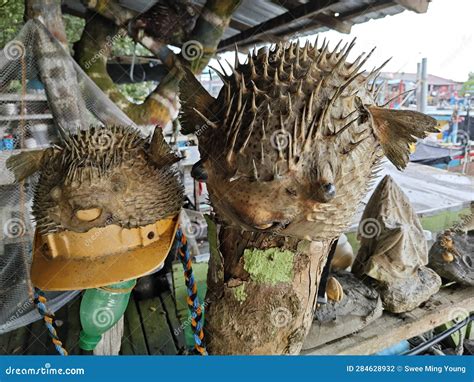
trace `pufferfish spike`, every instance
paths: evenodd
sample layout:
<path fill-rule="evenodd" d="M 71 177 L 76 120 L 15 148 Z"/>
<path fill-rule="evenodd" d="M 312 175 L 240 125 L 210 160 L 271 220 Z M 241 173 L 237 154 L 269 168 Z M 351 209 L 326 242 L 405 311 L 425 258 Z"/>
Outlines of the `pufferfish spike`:
<path fill-rule="evenodd" d="M 227 84 L 229 81 L 226 75 L 222 73 L 214 67 L 210 65 L 209 64 L 209 68 L 213 70 L 219 77 L 224 84 Z"/>
<path fill-rule="evenodd" d="M 209 126 L 213 128 L 217 128 L 218 126 L 218 125 L 210 120 L 199 111 L 198 109 L 194 108 L 193 107 L 194 112 Z"/>
<path fill-rule="evenodd" d="M 326 62 L 326 56 L 328 48 L 329 42 L 328 40 L 326 43 L 326 38 L 325 38 L 318 57 L 316 61 L 317 66 L 318 66 Z"/>
<path fill-rule="evenodd" d="M 218 59 L 217 62 L 220 67 L 222 71 L 222 74 L 225 75 L 227 80 L 229 80 L 229 76 L 228 76 L 226 71 L 223 65 L 222 64 L 222 60 Z"/>
<path fill-rule="evenodd" d="M 236 70 L 238 70 L 241 64 L 240 65 L 239 57 L 239 53 L 237 44 L 234 44 L 235 51 L 234 52 L 234 66 Z"/>
<path fill-rule="evenodd" d="M 241 74 L 233 67 L 227 59 L 225 59 L 226 62 L 230 68 L 232 72 L 234 78 L 236 82 L 238 82 Z"/>
<path fill-rule="evenodd" d="M 307 40 L 303 48 L 302 57 L 301 55 L 301 60 L 302 62 L 306 62 L 308 59 L 308 53 L 310 44 L 309 40 Z"/>
<path fill-rule="evenodd" d="M 258 73 L 257 75 L 255 64 L 252 56 L 250 52 L 249 51 L 248 59 L 248 63 L 250 70 L 251 74 L 250 75 L 251 80 L 256 80 L 258 77 Z"/>
<path fill-rule="evenodd" d="M 392 144 L 388 141 L 396 136 L 405 143 L 412 139 L 404 134 L 406 124 L 413 125 L 410 114 L 401 119 L 394 114 L 384 113 L 374 108 L 373 93 L 366 89 L 361 69 L 372 53 L 363 54 L 356 62 L 346 62 L 354 45 L 354 39 L 345 45 L 341 42 L 328 52 L 328 43 L 326 39 L 319 48 L 307 44 L 300 49 L 297 42 L 285 47 L 272 45 L 271 50 L 261 49 L 255 58 L 249 58 L 247 64 L 241 65 L 235 71 L 239 73 L 211 104 L 195 107 L 218 125 L 218 129 L 208 129 L 197 139 L 211 162 L 223 152 L 227 154 L 230 164 L 222 163 L 223 168 L 219 171 L 219 162 L 215 163 L 216 188 L 238 169 L 248 180 L 253 171 L 253 157 L 258 168 L 259 182 L 271 181 L 272 166 L 279 157 L 288 162 L 287 157 L 293 158 L 297 164 L 291 170 L 301 179 L 308 175 L 305 171 L 323 171 L 318 166 L 325 167 L 326 158 L 319 158 L 317 152 L 328 152 L 328 160 L 337 162 L 342 159 L 336 153 L 342 153 L 353 148 L 351 142 L 365 138 L 374 140 L 372 148 L 382 146 L 388 157 L 399 165 L 407 157 L 396 153 L 407 150 L 405 146 Z M 284 128 L 291 136 L 291 146 L 288 152 L 278 153 L 269 141 L 276 131 Z M 414 129 L 416 136 L 422 136 L 425 128 L 431 122 L 425 121 L 423 126 Z M 393 132 L 385 133 L 383 120 L 391 119 L 389 125 Z M 279 162 L 281 176 L 291 176 L 281 173 L 290 163 Z M 238 98 L 230 106 L 226 92 Z M 323 176 L 337 182 L 335 174 L 330 174 L 330 170 Z M 357 151 L 370 150 L 363 143 Z M 250 93 L 243 94 L 242 82 Z M 370 152 L 367 157 L 376 158 L 378 154 Z M 367 131 L 366 135 L 359 137 L 359 130 Z M 251 122 L 256 115 L 255 126 L 251 129 Z M 188 104 L 196 101 L 192 97 L 188 97 Z M 245 153 L 238 153 L 241 147 L 245 146 Z M 357 99 L 363 100 L 363 105 L 357 105 Z M 254 75 L 252 71 L 252 61 L 256 67 Z M 349 115 L 356 108 L 359 114 Z M 243 105 L 245 101 L 249 102 L 243 112 Z M 359 115 L 367 117 L 353 121 Z M 334 70 L 337 63 L 341 70 Z M 269 54 L 272 60 L 268 64 Z M 252 78 L 256 73 L 259 78 Z M 347 116 L 342 121 L 340 116 Z"/>
<path fill-rule="evenodd" d="M 341 38 L 338 43 L 336 45 L 332 51 L 329 55 L 329 59 L 332 60 L 334 60 L 338 53 L 338 49 L 341 44 L 343 40 Z"/>
<path fill-rule="evenodd" d="M 373 69 L 369 75 L 367 76 L 366 83 L 368 84 L 371 80 L 373 81 L 372 84 L 370 91 L 372 92 L 374 88 L 375 80 L 378 76 L 383 68 L 389 63 L 392 58 L 391 56 L 389 59 L 388 59 L 382 64 L 378 67 Z"/>
<path fill-rule="evenodd" d="M 341 56 L 335 66 L 336 66 L 338 70 L 341 70 L 347 61 L 348 56 L 350 53 L 355 44 L 356 38 L 354 38 L 350 43 L 347 48 L 346 50 L 341 50 Z"/>

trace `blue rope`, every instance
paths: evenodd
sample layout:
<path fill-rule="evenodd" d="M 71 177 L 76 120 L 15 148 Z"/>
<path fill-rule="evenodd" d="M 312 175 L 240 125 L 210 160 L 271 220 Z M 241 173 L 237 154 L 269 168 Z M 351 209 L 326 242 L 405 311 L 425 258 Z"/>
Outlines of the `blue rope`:
<path fill-rule="evenodd" d="M 47 300 L 45 296 L 43 291 L 38 288 L 35 288 L 34 298 L 34 302 L 38 311 L 42 317 L 54 345 L 57 351 L 60 355 L 65 356 L 69 354 L 62 345 L 62 343 L 59 338 L 56 329 L 55 317 L 54 313 L 50 312 L 47 308 L 45 304 Z"/>
<path fill-rule="evenodd" d="M 181 229 L 178 229 L 176 235 L 178 242 L 178 251 L 183 267 L 188 297 L 187 302 L 191 315 L 191 325 L 194 331 L 193 336 L 195 344 L 194 347 L 199 354 L 203 355 L 207 355 L 206 348 L 204 342 L 203 322 L 202 313 L 202 309 L 200 305 L 197 290 L 197 284 L 196 284 L 192 268 L 192 264 L 191 255 L 187 244 L 187 240 Z"/>

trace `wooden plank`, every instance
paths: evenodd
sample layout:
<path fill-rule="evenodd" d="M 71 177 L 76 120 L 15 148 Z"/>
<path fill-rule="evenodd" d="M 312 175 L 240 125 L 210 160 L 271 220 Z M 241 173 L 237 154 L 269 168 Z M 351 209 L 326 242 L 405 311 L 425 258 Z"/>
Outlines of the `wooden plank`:
<path fill-rule="evenodd" d="M 64 335 L 61 339 L 65 347 L 69 354 L 74 355 L 78 355 L 83 353 L 79 347 L 79 337 L 81 329 L 80 318 L 80 309 L 81 299 L 80 295 L 70 302 L 64 307 L 61 310 L 65 309 L 66 317 L 63 322 L 63 326 L 60 328 L 60 334 L 64 333 Z"/>
<path fill-rule="evenodd" d="M 350 33 L 352 25 L 350 22 L 339 20 L 341 19 L 328 15 L 329 14 L 320 13 L 309 18 L 317 23 L 312 23 L 302 29 L 296 29 L 295 32 L 302 32 L 308 30 L 313 30 L 320 27 L 325 27 L 336 30 L 341 33 L 348 34 Z M 290 10 L 303 4 L 298 0 L 285 1 L 277 0 L 271 0 L 271 2 L 287 9 Z M 288 31 L 286 31 L 281 35 L 288 35 Z"/>
<path fill-rule="evenodd" d="M 352 24 L 346 21 L 343 21 L 335 17 L 330 16 L 325 14 L 319 14 L 310 18 L 318 22 L 322 25 L 331 29 L 333 29 L 341 33 L 348 34 L 352 31 L 351 30 Z"/>
<path fill-rule="evenodd" d="M 0 335 L 0 355 L 7 355 L 8 353 L 8 345 L 12 332 L 7 332 L 7 333 Z"/>
<path fill-rule="evenodd" d="M 27 330 L 28 336 L 23 354 L 28 355 L 38 355 L 55 354 L 55 348 L 48 334 L 48 331 L 42 319 L 41 319 L 27 326 Z"/>
<path fill-rule="evenodd" d="M 383 316 L 359 332 L 303 352 L 301 354 L 316 355 L 337 355 L 341 354 L 360 355 L 367 355 L 375 353 L 398 343 L 403 340 L 413 337 L 430 330 L 457 317 L 461 313 L 467 314 L 474 311 L 474 287 L 466 287 L 454 286 L 448 288 L 444 288 L 426 302 L 424 306 L 407 313 L 396 315 L 385 312 Z"/>
<path fill-rule="evenodd" d="M 69 305 L 73 303 L 76 300 L 80 302 L 80 294 L 73 299 L 74 300 L 69 301 L 66 305 L 62 306 L 59 310 L 55 312 L 56 319 L 58 324 L 57 331 L 59 338 L 63 343 L 64 348 L 70 353 L 70 349 L 66 347 L 66 340 L 69 334 Z M 49 354 L 57 354 L 57 353 L 52 343 L 49 348 L 53 352 Z M 49 337 L 48 335 L 48 341 L 51 341 Z M 78 316 L 77 320 L 80 318 Z"/>
<path fill-rule="evenodd" d="M 148 355 L 148 351 L 144 334 L 139 312 L 138 311 L 136 301 L 132 298 L 128 305 L 125 315 L 124 324 L 124 335 L 122 339 L 121 355 Z"/>
<path fill-rule="evenodd" d="M 8 355 L 22 355 L 28 338 L 28 330 L 25 326 L 16 330 L 11 333 L 10 338 L 8 345 L 7 352 Z"/>
<path fill-rule="evenodd" d="M 173 336 L 166 320 L 166 314 L 163 308 L 159 297 L 145 300 L 138 302 L 138 307 L 140 314 L 147 344 L 149 355 L 165 354 L 177 354 L 177 350 L 174 343 Z"/>
<path fill-rule="evenodd" d="M 102 339 L 100 340 L 93 352 L 94 355 L 118 355 L 120 351 L 121 347 L 121 343 L 124 331 L 124 316 L 121 316 L 115 325 L 102 335 Z"/>
<path fill-rule="evenodd" d="M 178 350 L 184 349 L 186 345 L 184 335 L 184 329 L 178 318 L 178 316 L 174 296 L 167 290 L 160 293 L 160 298 L 163 306 L 166 312 L 167 317 L 169 325 L 172 331 L 175 344 Z"/>
<path fill-rule="evenodd" d="M 132 344 L 131 334 L 128 324 L 127 326 L 126 311 L 124 314 L 124 331 L 122 340 L 121 344 L 120 353 L 122 355 L 135 355 L 134 350 Z M 133 300 L 129 302 L 129 305 L 133 304 L 134 306 L 135 304 Z"/>
<path fill-rule="evenodd" d="M 413 11 L 417 13 L 426 13 L 428 9 L 429 4 L 429 0 L 395 0 L 395 2 L 401 5 L 407 9 Z"/>

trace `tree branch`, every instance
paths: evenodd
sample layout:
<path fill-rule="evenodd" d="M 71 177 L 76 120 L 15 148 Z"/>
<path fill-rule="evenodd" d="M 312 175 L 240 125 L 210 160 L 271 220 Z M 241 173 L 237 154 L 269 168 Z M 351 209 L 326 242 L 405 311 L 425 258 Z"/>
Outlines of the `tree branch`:
<path fill-rule="evenodd" d="M 120 29 L 101 16 L 96 16 L 87 22 L 81 39 L 75 47 L 75 57 L 79 64 L 96 84 L 100 87 L 109 98 L 115 103 L 137 124 L 156 124 L 164 126 L 177 115 L 177 104 L 176 93 L 180 77 L 179 72 L 170 72 L 154 91 L 148 96 L 143 104 L 135 104 L 127 100 L 107 73 L 106 65 L 111 53 L 113 42 L 124 34 Z"/>
<path fill-rule="evenodd" d="M 111 52 L 112 45 L 119 31 L 117 24 L 122 25 L 126 22 L 130 21 L 133 16 L 113 1 L 104 1 L 86 2 L 87 6 L 116 23 L 114 25 L 104 18 L 97 16 L 89 19 L 80 40 L 75 47 L 76 59 L 84 70 L 109 97 L 133 120 L 139 124 L 158 124 L 164 126 L 177 116 L 178 104 L 177 96 L 179 81 L 182 75 L 176 56 L 166 46 L 160 39 L 146 34 L 143 29 L 139 29 L 132 27 L 128 29 L 133 31 L 133 38 L 146 47 L 167 66 L 170 72 L 152 93 L 147 98 L 144 103 L 139 105 L 129 102 L 119 90 L 107 73 L 106 64 Z M 241 0 L 208 0 L 201 13 L 191 34 L 192 38 L 182 45 L 181 59 L 188 61 L 194 73 L 200 73 L 215 53 L 218 44 L 226 27 L 229 23 L 233 12 L 239 4 Z M 106 2 L 110 8 L 103 7 Z M 164 21 L 156 19 L 157 24 Z"/>

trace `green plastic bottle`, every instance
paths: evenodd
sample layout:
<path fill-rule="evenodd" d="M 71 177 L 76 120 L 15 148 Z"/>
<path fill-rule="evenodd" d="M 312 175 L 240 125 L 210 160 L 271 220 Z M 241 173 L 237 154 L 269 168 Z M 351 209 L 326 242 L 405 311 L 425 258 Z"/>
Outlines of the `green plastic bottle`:
<path fill-rule="evenodd" d="M 136 283 L 136 280 L 130 280 L 101 288 L 89 289 L 83 295 L 80 308 L 80 319 L 82 327 L 80 335 L 79 345 L 81 349 L 89 351 L 94 350 L 96 346 L 103 336 L 101 335 L 114 326 L 124 313 L 127 307 L 131 292 Z"/>

